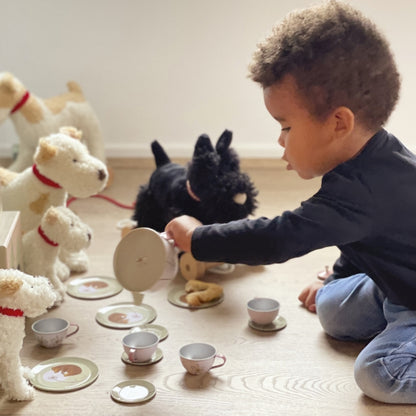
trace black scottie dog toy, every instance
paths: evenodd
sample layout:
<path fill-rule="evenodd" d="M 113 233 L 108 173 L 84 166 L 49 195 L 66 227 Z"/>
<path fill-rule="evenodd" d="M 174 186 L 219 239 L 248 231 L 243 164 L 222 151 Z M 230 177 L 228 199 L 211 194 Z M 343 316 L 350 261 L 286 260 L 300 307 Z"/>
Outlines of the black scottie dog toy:
<path fill-rule="evenodd" d="M 137 227 L 148 227 L 157 231 L 162 232 L 169 221 L 175 217 L 185 214 L 195 217 L 204 224 L 221 223 L 244 218 L 253 213 L 257 205 L 256 197 L 258 193 L 247 174 L 240 171 L 238 154 L 229 147 L 232 139 L 232 131 L 225 130 L 218 140 L 214 148 L 208 136 L 204 134 L 199 137 L 194 148 L 193 158 L 186 167 L 172 162 L 160 144 L 155 140 L 151 145 L 156 164 L 156 169 L 152 174 L 148 183 L 140 187 L 135 206 L 135 211 L 132 219 L 137 222 Z"/>

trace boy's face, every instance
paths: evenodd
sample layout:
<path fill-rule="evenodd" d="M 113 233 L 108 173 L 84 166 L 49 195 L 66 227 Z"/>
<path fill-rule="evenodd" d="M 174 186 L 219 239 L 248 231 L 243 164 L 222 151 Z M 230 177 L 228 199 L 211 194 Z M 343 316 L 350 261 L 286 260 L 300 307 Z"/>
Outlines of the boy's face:
<path fill-rule="evenodd" d="M 312 116 L 307 109 L 292 77 L 286 76 L 282 81 L 264 89 L 264 99 L 267 110 L 281 125 L 281 131 L 278 142 L 285 150 L 282 159 L 288 162 L 287 169 L 296 171 L 301 178 L 308 179 L 323 175 L 332 169 L 338 164 L 334 150 L 331 145 L 332 141 L 331 123 L 327 121 L 321 121 Z"/>

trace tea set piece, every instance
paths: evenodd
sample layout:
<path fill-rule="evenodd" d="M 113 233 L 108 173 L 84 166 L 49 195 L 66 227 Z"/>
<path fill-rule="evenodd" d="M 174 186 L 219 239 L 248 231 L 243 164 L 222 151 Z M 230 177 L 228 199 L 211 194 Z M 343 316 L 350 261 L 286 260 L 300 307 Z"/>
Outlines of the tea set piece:
<path fill-rule="evenodd" d="M 81 277 L 70 280 L 67 284 L 67 294 L 73 297 L 81 299 L 101 299 L 114 296 L 121 292 L 123 288 L 118 281 L 114 277 L 100 276 L 90 276 L 86 277 Z"/>
<path fill-rule="evenodd" d="M 142 292 L 150 288 L 159 280 L 169 280 L 174 278 L 178 271 L 178 251 L 175 247 L 173 241 L 168 239 L 164 233 L 159 233 L 152 229 L 144 227 L 132 230 L 121 239 L 116 248 L 113 257 L 113 267 L 115 275 L 122 287 L 132 292 Z"/>
<path fill-rule="evenodd" d="M 139 332 L 132 332 L 124 336 L 122 340 L 122 343 L 124 351 L 121 358 L 126 364 L 141 365 L 147 365 L 155 363 L 159 361 L 163 358 L 163 352 L 158 348 L 159 340 L 159 336 L 152 332 L 141 331 Z"/>
<path fill-rule="evenodd" d="M 155 386 L 151 383 L 145 380 L 139 379 L 133 379 L 118 383 L 111 391 L 111 397 L 116 401 L 123 403 L 138 403 L 147 401 L 151 399 L 155 396 L 156 392 Z"/>
<path fill-rule="evenodd" d="M 127 329 L 139 325 L 149 323 L 156 319 L 157 315 L 156 311 L 152 306 L 145 304 L 138 305 L 130 302 L 124 302 L 110 305 L 101 308 L 97 311 L 96 318 L 97 322 L 104 326 L 119 329 Z"/>
<path fill-rule="evenodd" d="M 41 362 L 32 368 L 32 375 L 29 381 L 36 389 L 53 392 L 66 392 L 81 389 L 93 383 L 97 378 L 99 373 L 97 365 L 90 360 L 78 357 L 59 357 Z"/>
<path fill-rule="evenodd" d="M 79 329 L 79 324 L 71 323 L 65 319 L 61 318 L 44 318 L 34 322 L 31 327 L 36 339 L 41 346 L 47 348 L 53 348 L 58 346 L 62 343 L 64 339 L 69 337 L 77 333 Z M 73 331 L 69 332 L 70 327 L 73 327 Z"/>
<path fill-rule="evenodd" d="M 318 279 L 323 281 L 327 279 L 333 272 L 332 268 L 331 268 L 327 265 L 326 264 L 324 270 L 321 270 L 317 275 Z"/>
<path fill-rule="evenodd" d="M 142 325 L 136 326 L 132 328 L 129 332 L 130 333 L 145 331 L 154 333 L 155 334 L 159 337 L 160 342 L 164 340 L 168 337 L 168 330 L 164 326 L 153 324 L 144 324 Z"/>
<path fill-rule="evenodd" d="M 172 304 L 183 308 L 194 309 L 200 309 L 212 307 L 217 305 L 221 303 L 224 299 L 224 295 L 222 294 L 217 298 L 211 301 L 205 302 L 195 306 L 191 305 L 187 302 L 186 297 L 188 294 L 184 287 L 174 287 L 168 294 L 168 301 Z"/>
<path fill-rule="evenodd" d="M 247 303 L 247 311 L 250 317 L 249 324 L 250 327 L 256 330 L 267 332 L 277 331 L 285 328 L 287 324 L 285 318 L 279 316 L 280 304 L 277 300 L 271 298 L 260 297 L 251 299 Z"/>
<path fill-rule="evenodd" d="M 180 360 L 183 366 L 190 375 L 201 375 L 213 369 L 221 367 L 226 363 L 226 358 L 224 355 L 217 352 L 215 347 L 206 343 L 191 343 L 180 348 L 179 353 Z M 213 365 L 216 359 L 222 360 L 219 364 Z"/>
<path fill-rule="evenodd" d="M 145 366 L 157 363 L 158 362 L 163 358 L 163 353 L 161 349 L 157 348 L 150 359 L 142 362 L 135 361 L 131 361 L 128 356 L 126 352 L 123 352 L 121 356 L 121 360 L 125 363 L 130 365 L 141 366 Z"/>
<path fill-rule="evenodd" d="M 211 266 L 206 270 L 212 273 L 219 274 L 228 274 L 232 273 L 235 269 L 235 264 L 226 263 L 223 263 L 212 266 Z"/>
<path fill-rule="evenodd" d="M 266 324 L 258 324 L 250 320 L 249 322 L 249 326 L 253 329 L 260 331 L 267 332 L 271 332 L 278 331 L 285 328 L 287 325 L 287 323 L 284 317 L 280 316 L 270 323 Z"/>

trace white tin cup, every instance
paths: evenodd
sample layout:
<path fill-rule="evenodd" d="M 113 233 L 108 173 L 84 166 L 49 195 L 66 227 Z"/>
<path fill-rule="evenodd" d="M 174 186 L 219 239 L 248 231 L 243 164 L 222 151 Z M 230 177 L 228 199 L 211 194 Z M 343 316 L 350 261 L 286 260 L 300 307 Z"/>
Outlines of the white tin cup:
<path fill-rule="evenodd" d="M 280 308 L 280 304 L 277 300 L 270 298 L 254 298 L 248 301 L 247 306 L 247 310 L 251 320 L 255 323 L 261 325 L 266 325 L 272 323 L 279 313 Z"/>
<path fill-rule="evenodd" d="M 124 350 L 128 356 L 129 360 L 132 362 L 145 362 L 150 360 L 155 352 L 159 342 L 159 338 L 156 334 L 149 332 L 143 331 L 138 332 L 134 332 L 124 336 L 122 341 Z"/>
<path fill-rule="evenodd" d="M 179 353 L 180 359 L 183 366 L 189 374 L 196 375 L 203 374 L 212 369 L 218 368 L 224 365 L 226 361 L 226 357 L 222 354 L 217 353 L 215 347 L 209 344 L 203 343 L 192 343 L 181 347 Z M 217 365 L 213 365 L 216 358 L 217 358 L 223 361 Z"/>
<path fill-rule="evenodd" d="M 32 330 L 34 333 L 37 340 L 41 346 L 48 348 L 53 348 L 58 346 L 62 343 L 64 339 L 69 337 L 73 335 L 78 332 L 79 328 L 78 324 L 72 323 L 64 319 L 60 318 L 46 318 L 39 320 L 35 321 L 32 325 Z M 74 327 L 73 332 L 68 332 L 70 327 Z"/>

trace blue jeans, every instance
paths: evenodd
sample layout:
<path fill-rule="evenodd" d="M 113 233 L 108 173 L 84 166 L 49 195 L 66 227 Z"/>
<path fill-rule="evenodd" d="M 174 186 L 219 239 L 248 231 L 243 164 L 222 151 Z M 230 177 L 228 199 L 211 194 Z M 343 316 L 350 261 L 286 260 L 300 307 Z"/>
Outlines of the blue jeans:
<path fill-rule="evenodd" d="M 416 311 L 391 303 L 371 279 L 366 274 L 358 274 L 347 278 L 337 279 L 330 282 L 318 291 L 316 298 L 317 313 L 325 332 L 336 339 L 348 341 L 360 341 L 369 340 L 369 342 L 356 359 L 354 370 L 355 380 L 362 391 L 368 396 L 376 400 L 387 403 L 416 404 Z"/>

